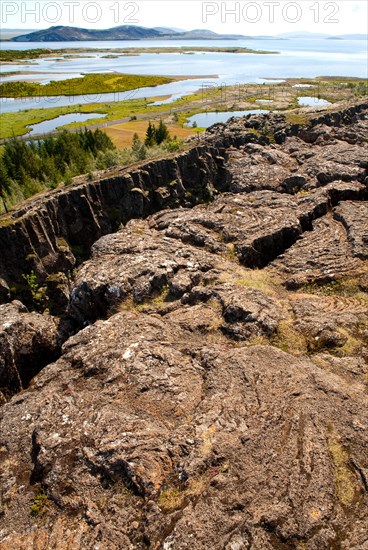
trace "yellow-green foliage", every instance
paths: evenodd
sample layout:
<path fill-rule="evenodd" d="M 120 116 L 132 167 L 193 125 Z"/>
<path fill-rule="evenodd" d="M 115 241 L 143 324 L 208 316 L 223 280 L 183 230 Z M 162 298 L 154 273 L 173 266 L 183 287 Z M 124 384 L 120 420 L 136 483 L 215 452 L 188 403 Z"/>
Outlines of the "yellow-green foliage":
<path fill-rule="evenodd" d="M 292 112 L 289 112 L 285 113 L 285 118 L 286 122 L 290 124 L 303 125 L 308 125 L 311 123 L 310 122 L 307 115 L 305 114 Z"/>
<path fill-rule="evenodd" d="M 340 442 L 338 436 L 334 431 L 332 427 L 330 427 L 330 431 L 328 439 L 328 447 L 333 462 L 337 495 L 341 503 L 346 506 L 350 505 L 353 501 L 355 496 L 355 492 L 353 480 L 353 475 L 348 466 L 349 460 L 349 455 L 347 451 Z"/>
<path fill-rule="evenodd" d="M 57 107 L 45 109 L 35 109 L 25 110 L 13 113 L 12 112 L 2 113 L 0 116 L 0 139 L 4 139 L 26 134 L 31 126 L 42 122 L 53 119 L 62 115 L 74 113 L 98 113 L 107 115 L 103 118 L 103 123 L 115 120 L 119 120 L 133 116 L 131 115 L 157 116 L 167 110 L 167 105 L 162 105 L 154 106 L 150 104 L 155 102 L 158 98 L 150 98 L 149 103 L 144 99 L 128 100 L 117 102 L 78 105 L 65 107 Z M 88 126 L 89 120 L 82 123 L 72 123 L 62 127 L 68 129 Z M 172 108 L 180 106 L 180 99 L 176 102 L 172 103 Z M 92 121 L 96 124 L 96 119 Z"/>
<path fill-rule="evenodd" d="M 361 289 L 361 285 L 362 277 L 357 276 L 355 277 L 345 277 L 338 280 L 334 280 L 324 284 L 319 284 L 312 281 L 308 284 L 305 285 L 300 289 L 304 292 L 326 296 L 335 296 L 352 297 L 368 305 L 368 294 Z M 361 276 L 364 276 L 363 272 Z"/>
<path fill-rule="evenodd" d="M 363 344 L 360 340 L 353 336 L 345 329 L 340 327 L 336 329 L 342 336 L 346 338 L 346 341 L 344 345 L 339 347 L 334 350 L 335 355 L 342 357 L 358 355 L 361 351 Z"/>
<path fill-rule="evenodd" d="M 232 260 L 236 260 L 237 258 L 236 249 L 234 244 L 233 243 L 229 243 L 227 244 L 228 252 L 224 255 L 228 258 Z"/>
<path fill-rule="evenodd" d="M 170 292 L 168 286 L 164 286 L 159 294 L 154 297 L 149 301 L 149 305 L 151 305 L 154 307 L 160 307 L 164 305 L 166 301 L 167 302 L 171 301 L 171 297 Z"/>
<path fill-rule="evenodd" d="M 255 288 L 261 290 L 266 293 L 272 293 L 275 284 L 277 284 L 277 280 L 267 272 L 268 271 L 255 269 L 256 270 L 244 270 L 240 273 L 240 277 L 237 282 L 242 286 Z"/>
<path fill-rule="evenodd" d="M 284 351 L 292 354 L 297 355 L 305 354 L 307 351 L 307 344 L 306 339 L 303 334 L 298 331 L 294 326 L 294 323 L 292 319 L 283 320 L 279 323 L 276 334 L 273 339 L 272 343 Z"/>
<path fill-rule="evenodd" d="M 254 336 L 249 339 L 244 345 L 247 346 L 269 345 L 270 343 L 269 339 L 263 334 L 255 336 Z"/>
<path fill-rule="evenodd" d="M 174 80 L 168 77 L 158 76 L 115 74 L 87 74 L 80 78 L 76 78 L 60 81 L 52 81 L 48 84 L 44 85 L 38 83 L 21 81 L 5 82 L 0 85 L 0 97 L 22 97 L 72 95 L 95 94 L 99 93 L 122 92 L 143 87 L 160 85 L 169 83 Z"/>
<path fill-rule="evenodd" d="M 34 497 L 33 502 L 30 508 L 30 515 L 33 517 L 38 517 L 42 516 L 46 513 L 48 505 L 48 498 L 46 494 L 42 493 L 40 493 Z"/>
<path fill-rule="evenodd" d="M 170 487 L 162 491 L 158 500 L 158 504 L 163 511 L 169 513 L 182 508 L 186 501 L 199 496 L 206 488 L 208 480 L 204 475 L 189 481 L 188 485 L 184 490 L 176 487 Z"/>
<path fill-rule="evenodd" d="M 220 265 L 219 267 L 222 271 L 219 277 L 219 281 L 224 283 L 229 282 L 240 285 L 241 286 L 254 288 L 262 291 L 267 294 L 275 295 L 276 287 L 279 283 L 279 279 L 265 270 L 259 269 L 248 269 L 237 266 L 229 270 L 228 266 Z M 225 256 L 232 259 L 234 254 L 230 248 L 230 254 Z"/>
<path fill-rule="evenodd" d="M 45 56 L 51 52 L 47 49 L 31 49 L 29 50 L 0 50 L 0 61 L 5 62 L 19 61 L 22 60 L 34 59 Z M 61 52 L 59 50 L 53 50 L 53 54 L 56 55 Z"/>
<path fill-rule="evenodd" d="M 123 301 L 119 306 L 119 311 L 131 311 L 144 312 L 149 311 L 153 309 L 159 309 L 165 305 L 165 303 L 172 301 L 173 299 L 170 293 L 168 286 L 164 286 L 159 293 L 142 303 L 136 303 L 132 297 L 130 296 Z"/>
<path fill-rule="evenodd" d="M 179 489 L 175 487 L 171 487 L 161 492 L 158 502 L 159 505 L 162 510 L 169 513 L 173 511 L 181 508 L 183 504 L 185 496 L 184 492 Z"/>

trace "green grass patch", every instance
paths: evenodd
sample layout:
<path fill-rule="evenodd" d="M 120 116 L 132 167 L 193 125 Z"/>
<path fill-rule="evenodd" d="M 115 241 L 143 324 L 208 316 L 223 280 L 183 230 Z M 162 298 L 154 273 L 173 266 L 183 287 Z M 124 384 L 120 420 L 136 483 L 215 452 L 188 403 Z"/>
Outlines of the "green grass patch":
<path fill-rule="evenodd" d="M 102 120 L 105 122 L 128 118 L 133 115 L 148 115 L 152 114 L 152 118 L 167 109 L 167 105 L 157 106 L 150 106 L 145 99 L 139 99 L 108 103 L 89 104 L 61 107 L 54 107 L 47 109 L 33 109 L 21 111 L 14 113 L 4 113 L 0 115 L 0 139 L 5 139 L 26 134 L 30 128 L 26 128 L 44 121 L 53 119 L 59 116 L 72 113 L 99 113 L 108 115 Z M 86 127 L 89 122 L 96 124 L 96 118 L 82 123 L 73 123 L 63 127 L 68 128 Z M 156 98 L 150 98 L 150 101 L 154 102 Z"/>
<path fill-rule="evenodd" d="M 305 126 L 306 125 L 310 125 L 310 121 L 307 115 L 303 113 L 290 112 L 286 112 L 288 113 L 285 113 L 285 121 L 290 124 L 301 125 Z"/>
<path fill-rule="evenodd" d="M 157 76 L 114 74 L 87 74 L 80 78 L 76 78 L 60 81 L 52 81 L 45 85 L 37 83 L 21 81 L 11 82 L 5 82 L 0 85 L 0 97 L 9 97 L 13 98 L 24 97 L 53 96 L 63 95 L 63 96 L 119 92 L 123 92 L 143 87 L 156 86 L 173 82 L 172 78 L 161 76 Z"/>
<path fill-rule="evenodd" d="M 160 47 L 146 48 L 142 47 L 128 48 L 119 48 L 106 50 L 105 58 L 115 58 L 120 56 L 128 56 L 144 54 L 180 53 L 184 54 L 188 52 L 194 53 L 209 52 L 215 52 L 235 54 L 277 54 L 281 53 L 277 51 L 259 50 L 243 47 L 209 47 L 174 46 L 166 48 Z M 66 58 L 78 57 L 83 53 L 96 53 L 96 49 L 86 48 L 80 48 L 64 50 L 63 49 L 53 50 L 44 48 L 40 49 L 32 49 L 20 51 L 12 50 L 4 50 L 0 51 L 0 61 L 9 62 L 24 61 L 30 59 L 37 59 L 43 57 L 53 57 L 62 56 Z"/>
<path fill-rule="evenodd" d="M 311 282 L 309 284 L 303 285 L 300 289 L 301 292 L 324 296 L 340 296 L 348 298 L 354 298 L 368 306 L 368 294 L 364 291 L 365 285 L 364 281 L 367 275 L 363 274 L 360 276 L 348 277 L 344 277 L 338 280 L 334 280 L 325 283 Z"/>
<path fill-rule="evenodd" d="M 51 52 L 55 56 L 61 53 L 61 50 L 39 49 L 31 49 L 27 50 L 19 50 L 21 51 L 13 50 L 0 50 L 0 62 L 8 62 L 21 61 L 31 59 L 37 59 L 41 57 L 49 56 Z"/>
<path fill-rule="evenodd" d="M 43 493 L 39 493 L 39 494 L 35 496 L 31 505 L 30 510 L 30 515 L 35 518 L 38 518 L 46 514 L 48 506 L 48 499 L 47 495 Z"/>
<path fill-rule="evenodd" d="M 307 342 L 305 336 L 294 327 L 294 321 L 290 319 L 280 321 L 275 335 L 272 339 L 272 344 L 277 347 L 279 347 L 283 351 L 295 355 L 305 355 L 307 352 Z"/>
<path fill-rule="evenodd" d="M 349 466 L 349 454 L 346 448 L 341 444 L 339 436 L 330 424 L 329 428 L 328 445 L 329 452 L 333 463 L 336 489 L 337 495 L 340 501 L 344 506 L 348 506 L 353 503 L 355 496 L 354 478 Z"/>

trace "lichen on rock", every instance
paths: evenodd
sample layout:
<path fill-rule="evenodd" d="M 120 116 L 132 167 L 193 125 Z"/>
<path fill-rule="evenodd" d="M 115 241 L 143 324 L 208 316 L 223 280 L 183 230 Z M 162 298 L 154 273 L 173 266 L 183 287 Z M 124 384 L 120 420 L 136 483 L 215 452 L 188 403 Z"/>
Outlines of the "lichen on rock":
<path fill-rule="evenodd" d="M 280 550 L 363 549 L 367 543 L 368 465 L 368 371 L 367 230 L 366 226 L 368 107 L 364 101 L 340 111 L 311 115 L 309 124 L 278 114 L 238 119 L 210 128 L 189 151 L 175 158 L 151 162 L 130 173 L 120 171 L 31 203 L 14 217 L 14 223 L 0 228 L 1 247 L 9 246 L 0 261 L 0 312 L 0 373 L 3 405 L 0 410 L 0 546 L 6 550 L 33 548 L 199 550 Z M 24 273 L 24 259 L 17 250 L 27 255 L 27 266 L 49 293 L 41 311 L 30 311 L 14 297 L 14 284 Z"/>

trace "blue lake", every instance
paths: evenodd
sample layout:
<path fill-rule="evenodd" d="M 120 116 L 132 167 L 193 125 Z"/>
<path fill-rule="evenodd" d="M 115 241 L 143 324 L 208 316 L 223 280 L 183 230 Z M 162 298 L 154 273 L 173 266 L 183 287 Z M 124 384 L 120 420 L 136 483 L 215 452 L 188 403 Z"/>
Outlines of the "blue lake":
<path fill-rule="evenodd" d="M 104 118 L 107 115 L 96 113 L 73 113 L 71 114 L 63 115 L 50 120 L 45 121 L 37 124 L 32 125 L 31 129 L 28 133 L 29 136 L 33 136 L 42 134 L 46 134 L 50 132 L 65 125 L 75 122 L 84 122 L 88 120 Z"/>
<path fill-rule="evenodd" d="M 305 96 L 307 97 L 299 97 L 298 100 L 298 104 L 301 106 L 314 106 L 312 107 L 318 106 L 329 105 L 330 103 L 328 101 L 314 97 L 310 96 L 310 97 Z"/>
<path fill-rule="evenodd" d="M 205 128 L 209 127 L 216 123 L 223 123 L 233 117 L 240 117 L 245 116 L 251 114 L 258 114 L 267 113 L 267 110 L 261 110 L 255 110 L 218 112 L 210 112 L 197 114 L 192 116 L 188 119 L 187 126 L 192 126 L 195 122 L 198 127 Z"/>
<path fill-rule="evenodd" d="M 167 95 L 172 96 L 166 102 L 211 86 L 272 82 L 294 77 L 311 78 L 318 76 L 346 76 L 368 78 L 367 57 L 367 41 L 361 40 L 291 39 L 287 40 L 273 39 L 250 39 L 246 40 L 207 41 L 203 40 L 175 41 L 125 41 L 103 42 L 15 43 L 0 42 L 0 48 L 19 50 L 33 48 L 65 49 L 72 48 L 94 48 L 96 52 L 83 54 L 82 57 L 58 58 L 43 58 L 24 65 L 18 64 L 3 64 L 1 68 L 2 81 L 9 79 L 31 79 L 30 74 L 35 73 L 34 77 L 44 83 L 52 79 L 57 80 L 63 78 L 80 77 L 82 73 L 111 72 L 148 75 L 191 76 L 198 77 L 160 86 L 133 90 L 129 92 L 92 95 L 65 96 L 8 100 L 4 98 L 0 100 L 0 112 L 13 112 L 25 109 L 119 101 L 134 98 L 149 98 Z M 266 50 L 275 50 L 281 53 L 273 55 L 236 54 L 217 52 L 197 52 L 193 55 L 184 55 L 180 53 L 145 54 L 130 56 L 119 55 L 113 58 L 106 58 L 108 48 L 118 48 L 141 47 L 150 48 L 174 46 L 217 47 L 244 47 Z M 6 72 L 21 71 L 28 74 L 15 77 L 6 77 Z"/>

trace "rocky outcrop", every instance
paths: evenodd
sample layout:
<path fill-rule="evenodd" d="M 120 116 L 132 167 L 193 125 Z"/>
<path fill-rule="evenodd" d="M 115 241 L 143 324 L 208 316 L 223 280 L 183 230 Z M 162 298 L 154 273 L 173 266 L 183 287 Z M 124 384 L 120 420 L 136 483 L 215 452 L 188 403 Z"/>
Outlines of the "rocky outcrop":
<path fill-rule="evenodd" d="M 368 159 L 364 145 L 368 137 L 365 123 L 366 103 L 362 102 L 343 111 L 310 117 L 310 121 L 301 120 L 302 124 L 290 124 L 279 114 L 246 117 L 242 119 L 231 119 L 228 124 L 218 124 L 209 129 L 204 136 L 196 138 L 190 150 L 175 157 L 147 163 L 132 171 L 111 169 L 92 181 L 82 181 L 64 190 L 57 190 L 31 202 L 8 218 L 0 219 L 0 247 L 2 252 L 0 262 L 0 300 L 7 301 L 9 297 L 27 299 L 23 276 L 34 272 L 40 284 L 45 284 L 48 275 L 61 272 L 70 277 L 75 265 L 89 256 L 91 246 L 100 236 L 113 232 L 133 218 L 144 217 L 163 209 L 181 206 L 188 207 L 211 200 L 217 193 L 228 190 L 236 192 L 266 189 L 287 193 L 291 193 L 336 181 L 357 181 L 364 183 L 367 176 Z M 311 128 L 316 138 L 311 152 L 310 139 L 306 137 Z"/>
<path fill-rule="evenodd" d="M 0 411 L 0 546 L 5 550 L 39 548 L 162 550 L 206 549 L 231 550 L 361 550 L 367 545 L 368 465 L 368 372 L 367 175 L 365 142 L 367 119 L 361 104 L 338 114 L 319 115 L 308 125 L 289 125 L 280 116 L 239 119 L 206 132 L 197 148 L 175 160 L 151 163 L 146 175 L 136 171 L 134 187 L 115 181 L 83 184 L 49 198 L 55 216 L 43 226 L 51 244 L 58 234 L 62 251 L 53 256 L 45 239 L 31 245 L 38 274 L 49 273 L 43 293 L 33 280 L 24 276 L 45 314 L 28 313 L 19 302 L 3 305 L 0 345 L 6 361 L 0 364 L 5 403 Z M 71 270 L 70 235 L 80 247 L 85 219 L 85 240 L 92 252 L 70 278 L 52 268 Z M 92 198 L 106 186 L 106 197 L 113 197 L 124 225 L 114 233 L 100 236 L 112 228 L 104 216 L 110 199 Z M 65 217 L 70 216 L 70 233 L 65 234 L 55 201 L 65 201 Z M 18 218 L 31 232 L 33 216 L 42 216 L 32 206 Z M 187 171 L 171 186 L 169 166 L 185 166 Z M 11 280 L 0 281 L 2 295 L 9 299 Z M 50 306 L 64 319 L 60 325 L 48 313 Z M 196 167 L 187 160 L 200 152 L 201 159 Z M 219 150 L 221 139 L 229 149 Z"/>
<path fill-rule="evenodd" d="M 80 261 L 88 257 L 91 245 L 102 235 L 115 231 L 133 217 L 144 217 L 160 209 L 182 205 L 188 206 L 211 199 L 217 188 L 224 159 L 221 155 L 223 149 L 201 146 L 173 158 L 148 163 L 133 171 L 121 170 L 110 170 L 98 180 L 76 184 L 71 188 L 50 193 L 38 200 L 33 201 L 12 216 L 13 220 L 5 220 L 0 226 L 0 247 L 2 251 L 0 262 L 0 275 L 16 295 L 23 290 L 23 275 L 33 271 L 37 274 L 39 282 L 43 283 L 48 275 L 60 272 L 70 274 L 75 265 L 76 257 Z"/>
<path fill-rule="evenodd" d="M 367 176 L 368 162 L 368 152 L 359 144 L 353 145 L 331 139 L 327 144 L 315 145 L 312 149 L 299 138 L 294 138 L 287 141 L 282 150 L 275 148 L 268 150 L 259 145 L 251 144 L 229 152 L 229 160 L 225 165 L 231 175 L 230 189 L 239 192 L 260 189 L 271 189 L 292 194 L 322 186 L 334 181 L 357 181 L 364 182 Z"/>
<path fill-rule="evenodd" d="M 365 264 L 351 253 L 351 248 L 345 228 L 330 214 L 313 222 L 313 231 L 306 232 L 295 245 L 277 258 L 271 265 L 285 277 L 286 283 L 289 288 L 297 288 L 308 283 L 326 283 L 352 274 L 365 273 Z M 359 220 L 354 220 L 359 224 Z"/>
<path fill-rule="evenodd" d="M 58 355 L 59 347 L 57 321 L 51 317 L 29 312 L 22 303 L 15 301 L 8 304 L 0 305 L 0 401 L 26 387 L 34 376 L 46 365 L 53 361 Z"/>
<path fill-rule="evenodd" d="M 354 256 L 364 260 L 368 259 L 368 229 L 367 225 L 368 215 L 368 207 L 367 203 L 359 202 L 353 203 L 349 202 L 345 202 L 335 209 L 335 218 L 343 224 L 347 232 L 348 240 L 352 247 Z"/>
<path fill-rule="evenodd" d="M 299 358 L 267 345 L 239 347 L 214 340 L 206 345 L 200 330 L 184 329 L 175 319 L 124 311 L 81 331 L 64 346 L 63 357 L 40 374 L 30 390 L 3 408 L 2 443 L 2 501 L 8 522 L 2 529 L 3 548 L 48 547 L 52 544 L 60 549 L 66 538 L 73 549 L 92 548 L 97 542 L 105 548 L 235 548 L 269 549 L 276 548 L 327 548 L 334 544 L 341 548 L 363 548 L 366 538 L 368 400 L 363 380 L 344 381 L 344 370 L 360 371 L 358 361 L 346 367 L 343 361 L 336 375 L 324 358 Z M 32 480 L 26 491 L 15 490 L 23 480 Z M 190 317 L 199 319 L 200 311 Z"/>

